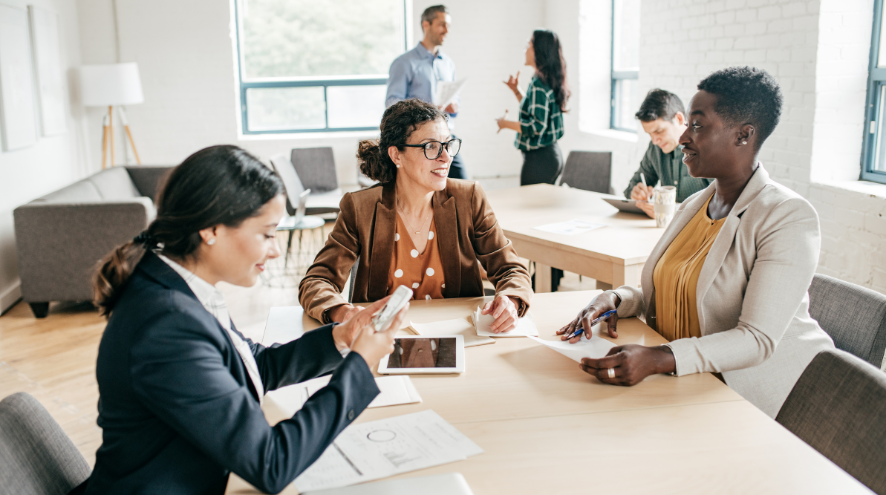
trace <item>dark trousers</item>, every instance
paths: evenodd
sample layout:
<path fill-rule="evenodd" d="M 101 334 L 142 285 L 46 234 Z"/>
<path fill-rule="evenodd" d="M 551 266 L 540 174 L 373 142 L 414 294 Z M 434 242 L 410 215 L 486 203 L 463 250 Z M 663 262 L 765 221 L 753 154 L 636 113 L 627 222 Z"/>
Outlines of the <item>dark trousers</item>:
<path fill-rule="evenodd" d="M 451 162 L 448 177 L 458 179 L 468 179 L 469 177 L 467 172 L 467 168 L 463 160 L 461 151 L 459 154 L 454 157 Z M 454 138 L 457 136 L 453 135 L 451 136 Z"/>
<path fill-rule="evenodd" d="M 563 158 L 559 145 L 555 142 L 554 144 L 541 148 L 529 151 L 523 151 L 524 162 L 521 172 L 521 186 L 541 183 L 554 184 L 562 171 L 563 167 Z"/>
<path fill-rule="evenodd" d="M 521 186 L 543 183 L 554 184 L 562 171 L 563 167 L 563 158 L 559 146 L 555 141 L 553 145 L 530 151 L 523 151 L 524 162 L 521 172 Z M 551 291 L 556 291 L 563 274 L 562 270 L 555 268 L 551 268 Z M 532 279 L 534 289 L 535 275 Z"/>

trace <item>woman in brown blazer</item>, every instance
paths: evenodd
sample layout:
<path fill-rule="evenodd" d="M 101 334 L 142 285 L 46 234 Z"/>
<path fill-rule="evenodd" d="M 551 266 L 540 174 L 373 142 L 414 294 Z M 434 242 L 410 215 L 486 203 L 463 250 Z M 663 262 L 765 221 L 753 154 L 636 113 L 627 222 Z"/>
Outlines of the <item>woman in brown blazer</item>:
<path fill-rule="evenodd" d="M 481 187 L 475 182 L 447 178 L 450 164 L 460 148 L 461 140 L 452 137 L 446 122 L 447 116 L 434 106 L 415 99 L 397 102 L 385 111 L 380 127 L 380 140 L 362 140 L 357 153 L 362 173 L 379 182 L 375 187 L 344 195 L 340 205 L 340 214 L 333 231 L 299 285 L 299 301 L 309 316 L 325 322 L 346 321 L 357 311 L 341 294 L 354 262 L 358 263 L 352 298 L 353 302 L 372 302 L 391 294 L 400 284 L 412 288 L 416 299 L 475 297 L 483 295 L 480 265 L 486 270 L 488 278 L 496 287 L 496 298 L 483 308 L 483 313 L 494 315 L 493 331 L 504 332 L 514 328 L 518 317 L 526 313 L 532 292 L 529 274 L 501 229 Z"/>

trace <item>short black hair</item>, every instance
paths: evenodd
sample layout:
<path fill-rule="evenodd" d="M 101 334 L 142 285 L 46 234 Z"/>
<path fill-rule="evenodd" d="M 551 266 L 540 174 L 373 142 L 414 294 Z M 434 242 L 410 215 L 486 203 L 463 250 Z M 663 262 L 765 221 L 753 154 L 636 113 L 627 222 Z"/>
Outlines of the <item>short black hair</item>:
<path fill-rule="evenodd" d="M 716 99 L 715 112 L 730 126 L 749 124 L 753 125 L 758 135 L 756 147 L 760 148 L 765 140 L 770 136 L 779 122 L 783 103 L 783 97 L 777 82 L 769 73 L 762 69 L 744 66 L 745 67 L 731 67 L 714 72 L 700 82 L 696 88 L 714 95 Z"/>
<path fill-rule="evenodd" d="M 649 91 L 635 116 L 638 119 L 642 122 L 651 122 L 660 118 L 666 121 L 672 120 L 678 112 L 685 114 L 684 105 L 678 96 L 666 90 L 656 88 Z"/>
<path fill-rule="evenodd" d="M 424 10 L 421 16 L 421 23 L 426 21 L 430 24 L 432 24 L 438 13 L 442 13 L 447 14 L 448 12 L 447 8 L 443 5 L 434 5 L 429 7 Z"/>

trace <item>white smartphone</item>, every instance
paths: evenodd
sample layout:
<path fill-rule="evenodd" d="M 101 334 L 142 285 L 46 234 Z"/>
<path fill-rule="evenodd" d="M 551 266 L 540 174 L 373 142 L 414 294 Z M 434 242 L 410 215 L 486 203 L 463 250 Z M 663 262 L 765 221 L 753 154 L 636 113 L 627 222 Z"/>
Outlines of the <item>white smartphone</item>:
<path fill-rule="evenodd" d="M 373 318 L 373 324 L 376 331 L 382 331 L 386 330 L 392 320 L 413 297 L 413 291 L 404 285 L 400 285 L 395 291 L 384 307 Z"/>

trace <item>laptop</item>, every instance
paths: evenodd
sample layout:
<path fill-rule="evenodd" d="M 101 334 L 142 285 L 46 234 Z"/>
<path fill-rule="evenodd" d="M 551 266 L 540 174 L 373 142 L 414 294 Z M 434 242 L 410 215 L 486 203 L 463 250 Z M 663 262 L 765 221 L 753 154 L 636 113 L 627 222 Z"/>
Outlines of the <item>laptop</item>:
<path fill-rule="evenodd" d="M 636 201 L 634 200 L 617 198 L 601 198 L 606 202 L 623 212 L 637 214 L 645 216 L 643 217 L 649 217 L 646 213 L 636 205 Z"/>

